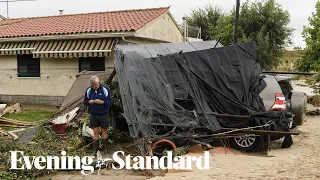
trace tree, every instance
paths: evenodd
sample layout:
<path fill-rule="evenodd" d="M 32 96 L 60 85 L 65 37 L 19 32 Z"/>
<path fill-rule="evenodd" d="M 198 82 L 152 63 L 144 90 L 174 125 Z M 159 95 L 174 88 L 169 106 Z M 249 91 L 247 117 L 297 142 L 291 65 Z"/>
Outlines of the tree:
<path fill-rule="evenodd" d="M 286 46 L 292 43 L 291 39 L 292 29 L 288 27 L 290 21 L 290 17 L 288 11 L 283 10 L 281 6 L 273 0 L 269 0 L 261 2 L 252 2 L 246 1 L 241 6 L 239 24 L 239 42 L 245 42 L 254 41 L 257 46 L 257 52 L 262 68 L 268 70 L 278 66 L 280 61 L 281 54 Z M 207 39 L 221 39 L 221 43 L 224 45 L 228 45 L 233 43 L 233 31 L 235 14 L 235 10 L 233 8 L 229 13 L 223 14 L 223 13 L 215 17 L 214 23 L 207 23 L 212 25 L 207 27 L 205 23 L 198 23 L 199 19 L 194 19 L 195 16 L 191 15 L 187 21 L 193 25 L 203 28 L 210 29 L 207 33 L 209 33 L 211 37 Z M 210 13 L 206 13 L 206 10 L 211 9 L 218 9 L 215 7 L 208 8 L 208 6 L 204 9 L 193 10 L 193 14 L 199 14 L 201 10 L 202 17 L 205 15 L 210 15 Z M 205 22 L 213 18 L 205 17 Z M 218 20 L 215 19 L 219 16 Z"/>
<path fill-rule="evenodd" d="M 316 11 L 312 13 L 311 17 L 308 18 L 310 26 L 304 26 L 302 34 L 302 36 L 305 40 L 306 46 L 304 49 L 298 48 L 297 49 L 301 57 L 298 61 L 296 65 L 296 69 L 299 71 L 311 72 L 319 72 L 320 70 L 320 38 L 319 34 L 320 30 L 320 1 L 318 0 L 315 6 Z M 320 76 L 319 74 L 314 77 L 307 79 L 307 83 L 310 85 L 314 85 L 319 82 L 320 82 Z M 319 94 L 320 92 L 319 88 L 318 90 L 317 88 L 314 92 Z"/>
<path fill-rule="evenodd" d="M 214 29 L 217 25 L 217 21 L 221 18 L 220 17 L 224 16 L 224 14 L 221 8 L 209 4 L 203 9 L 199 8 L 194 10 L 193 9 L 191 15 L 187 17 L 187 21 L 188 25 L 199 27 L 201 27 L 202 34 L 202 38 L 205 40 L 213 40 Z"/>
<path fill-rule="evenodd" d="M 316 71 L 316 72 L 320 71 L 320 38 L 319 34 L 320 30 L 320 1 L 318 1 L 315 6 L 316 10 L 316 11 L 312 13 L 311 17 L 308 18 L 310 26 L 309 27 L 305 26 L 303 30 L 302 35 L 305 40 L 306 46 L 304 49 L 299 51 L 301 55 L 301 59 L 298 62 L 296 67 L 298 71 Z"/>
<path fill-rule="evenodd" d="M 239 23 L 241 26 L 245 37 L 249 37 L 253 39 L 256 43 L 258 47 L 258 53 L 261 64 L 264 69 L 271 69 L 278 66 L 280 61 L 280 58 L 285 47 L 292 43 L 291 37 L 293 29 L 288 27 L 288 25 L 290 22 L 290 16 L 288 11 L 283 10 L 281 6 L 273 0 L 267 0 L 269 1 L 249 3 L 248 1 L 243 4 L 241 10 L 240 22 Z"/>
<path fill-rule="evenodd" d="M 233 23 L 234 19 L 233 13 L 230 13 L 233 15 L 225 15 L 219 18 L 218 22 L 217 20 L 217 24 L 214 28 L 214 34 L 212 34 L 214 40 L 215 39 L 220 39 L 220 42 L 224 45 L 228 45 L 233 43 L 233 37 L 234 27 Z M 240 25 L 238 35 L 240 40 L 238 41 L 241 42 L 241 35 L 242 33 Z"/>

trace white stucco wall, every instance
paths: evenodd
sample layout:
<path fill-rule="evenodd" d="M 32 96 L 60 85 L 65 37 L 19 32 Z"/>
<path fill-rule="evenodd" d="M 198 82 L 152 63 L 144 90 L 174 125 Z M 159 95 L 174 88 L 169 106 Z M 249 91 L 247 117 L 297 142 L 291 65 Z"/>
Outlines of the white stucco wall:
<path fill-rule="evenodd" d="M 106 70 L 110 69 L 114 69 L 114 58 L 115 58 L 113 53 L 110 57 L 106 57 L 105 62 L 105 68 Z"/>
<path fill-rule="evenodd" d="M 165 13 L 154 21 L 150 23 L 141 29 L 136 32 L 138 36 L 141 36 L 153 39 L 156 39 L 171 42 L 182 42 L 183 40 L 183 36 L 181 32 L 178 28 L 173 20 L 169 14 L 170 13 Z"/>
<path fill-rule="evenodd" d="M 79 70 L 78 59 L 74 58 L 74 59 L 67 58 L 61 59 L 56 58 L 40 59 L 40 68 L 41 78 L 19 78 L 17 75 L 17 56 L 0 56 L 0 94 L 5 95 L 29 95 L 52 96 L 66 96 L 68 92 L 75 80 Z M 114 65 L 113 61 L 113 57 L 108 57 L 110 58 L 106 58 L 106 62 L 105 64 L 106 68 L 112 68 Z"/>

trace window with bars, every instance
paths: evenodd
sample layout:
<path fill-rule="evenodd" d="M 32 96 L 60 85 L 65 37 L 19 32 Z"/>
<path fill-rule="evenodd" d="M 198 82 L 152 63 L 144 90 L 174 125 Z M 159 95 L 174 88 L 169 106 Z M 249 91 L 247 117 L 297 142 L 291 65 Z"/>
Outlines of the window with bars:
<path fill-rule="evenodd" d="M 33 55 L 31 54 L 25 54 L 23 55 L 17 55 L 18 73 L 18 77 L 40 77 L 40 58 L 33 58 Z"/>
<path fill-rule="evenodd" d="M 79 72 L 86 70 L 89 71 L 105 71 L 105 61 L 104 57 L 89 57 L 85 58 L 79 58 Z"/>

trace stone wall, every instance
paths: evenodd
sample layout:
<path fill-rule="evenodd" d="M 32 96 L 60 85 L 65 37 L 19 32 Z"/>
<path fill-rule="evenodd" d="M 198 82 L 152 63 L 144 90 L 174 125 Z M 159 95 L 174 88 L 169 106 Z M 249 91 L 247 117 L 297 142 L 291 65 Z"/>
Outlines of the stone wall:
<path fill-rule="evenodd" d="M 24 95 L 0 95 L 0 102 L 9 103 L 15 103 L 28 104 L 47 105 L 60 106 L 62 103 L 64 99 L 64 97 L 60 96 L 42 96 Z"/>

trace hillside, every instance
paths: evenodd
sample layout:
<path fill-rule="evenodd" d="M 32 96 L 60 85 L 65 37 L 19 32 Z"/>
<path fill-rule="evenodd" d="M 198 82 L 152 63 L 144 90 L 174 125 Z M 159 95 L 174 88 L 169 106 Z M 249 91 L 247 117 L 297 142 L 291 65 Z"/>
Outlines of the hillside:
<path fill-rule="evenodd" d="M 293 71 L 295 67 L 296 62 L 297 62 L 300 57 L 299 53 L 296 51 L 286 50 L 281 58 L 281 62 L 282 62 L 279 66 L 279 67 L 274 70 L 276 71 Z"/>

